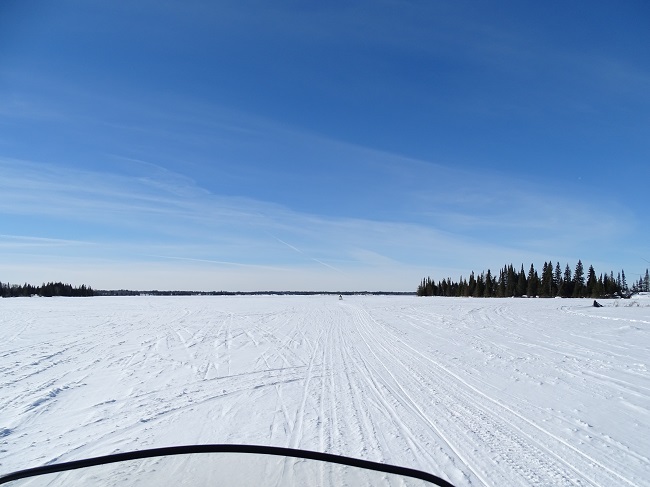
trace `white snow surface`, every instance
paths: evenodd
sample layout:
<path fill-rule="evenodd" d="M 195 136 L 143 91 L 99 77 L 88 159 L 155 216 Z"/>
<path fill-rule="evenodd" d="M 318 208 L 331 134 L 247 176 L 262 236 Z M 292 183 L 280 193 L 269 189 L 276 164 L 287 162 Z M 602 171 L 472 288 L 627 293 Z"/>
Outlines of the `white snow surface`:
<path fill-rule="evenodd" d="M 650 482 L 650 298 L 602 302 L 606 307 L 592 308 L 592 300 L 419 298 L 412 296 L 317 296 L 18 298 L 0 300 L 0 474 L 29 467 L 139 449 L 186 444 L 245 443 L 315 450 L 426 470 L 459 486 L 512 485 L 649 486 Z"/>

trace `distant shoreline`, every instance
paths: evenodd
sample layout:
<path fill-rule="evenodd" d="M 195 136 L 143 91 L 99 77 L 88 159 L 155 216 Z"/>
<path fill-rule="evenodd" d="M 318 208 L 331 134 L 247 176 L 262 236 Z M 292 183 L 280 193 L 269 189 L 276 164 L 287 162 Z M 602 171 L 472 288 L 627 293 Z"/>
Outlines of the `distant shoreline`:
<path fill-rule="evenodd" d="M 393 295 L 406 296 L 410 295 L 415 296 L 417 292 L 365 291 L 161 291 L 157 290 L 145 291 L 123 290 L 94 290 L 94 296 L 140 296 L 144 295 L 157 296 L 230 296 L 273 295 L 300 295 L 304 296 L 311 295 L 340 295 L 344 296 L 361 295 L 384 295 L 388 296 Z"/>

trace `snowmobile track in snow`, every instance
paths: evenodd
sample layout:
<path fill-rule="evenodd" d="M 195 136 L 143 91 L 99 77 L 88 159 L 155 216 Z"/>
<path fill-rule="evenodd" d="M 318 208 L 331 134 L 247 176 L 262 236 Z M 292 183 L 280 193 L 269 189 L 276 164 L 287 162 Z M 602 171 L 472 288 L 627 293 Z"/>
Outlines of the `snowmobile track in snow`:
<path fill-rule="evenodd" d="M 332 296 L 263 296 L 257 297 L 144 297 L 72 299 L 3 299 L 0 318 L 0 473 L 41 464 L 137 449 L 195 443 L 250 443 L 316 450 L 406 466 L 435 473 L 460 486 L 503 485 L 648 486 L 650 477 L 650 328 L 650 306 L 590 308 L 583 300 L 426 299 L 411 297 L 348 296 L 343 302 Z M 286 462 L 287 476 L 293 464 Z"/>

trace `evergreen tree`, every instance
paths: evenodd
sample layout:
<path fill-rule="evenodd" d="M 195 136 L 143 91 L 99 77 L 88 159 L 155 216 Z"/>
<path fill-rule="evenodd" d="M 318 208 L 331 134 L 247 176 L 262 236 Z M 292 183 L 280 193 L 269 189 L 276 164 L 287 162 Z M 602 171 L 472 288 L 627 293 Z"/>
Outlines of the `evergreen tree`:
<path fill-rule="evenodd" d="M 595 298 L 599 298 L 603 296 L 604 294 L 605 285 L 602 273 L 599 278 L 596 280 L 594 285 L 592 289 L 591 296 Z"/>
<path fill-rule="evenodd" d="M 419 296 L 432 296 L 436 295 L 436 289 L 431 277 L 423 278 L 421 283 L 418 287 L 416 293 Z"/>
<path fill-rule="evenodd" d="M 562 296 L 566 298 L 571 297 L 573 290 L 573 279 L 571 270 L 567 262 L 564 272 L 563 280 L 564 290 Z"/>
<path fill-rule="evenodd" d="M 644 287 L 643 278 L 639 276 L 639 280 L 635 282 L 634 287 L 633 285 L 632 291 L 633 293 L 642 292 L 644 291 Z"/>
<path fill-rule="evenodd" d="M 500 272 L 499 277 L 497 283 L 497 297 L 505 297 L 506 295 L 507 274 L 507 270 L 505 266 Z"/>
<path fill-rule="evenodd" d="M 526 276 L 523 265 L 522 263 L 517 282 L 516 293 L 517 298 L 518 297 L 522 297 L 525 293 L 526 295 L 527 287 L 527 281 Z"/>
<path fill-rule="evenodd" d="M 538 289 L 539 286 L 537 273 L 532 263 L 528 275 L 527 280 L 527 284 L 526 293 L 528 297 L 536 297 Z"/>
<path fill-rule="evenodd" d="M 485 291 L 485 277 L 483 273 L 482 273 L 477 277 L 475 291 L 473 295 L 475 297 L 482 297 Z"/>
<path fill-rule="evenodd" d="M 532 263 L 527 275 L 522 264 L 518 274 L 511 264 L 500 269 L 498 278 L 493 275 L 490 269 L 476 277 L 472 270 L 468 281 L 461 275 L 459 281 L 453 281 L 448 277 L 436 283 L 429 277 L 423 278 L 417 288 L 416 295 L 421 296 L 437 296 L 458 297 L 462 296 L 487 297 L 535 296 L 546 297 L 589 297 L 598 298 L 609 297 L 626 292 L 627 286 L 624 270 L 615 279 L 613 271 L 596 276 L 594 267 L 590 264 L 585 282 L 583 263 L 579 260 L 573 274 L 567 263 L 563 275 L 558 261 L 554 268 L 552 261 L 544 262 L 541 277 Z M 93 296 L 95 291 L 85 285 L 75 288 L 68 284 L 50 282 L 39 287 L 35 287 L 26 283 L 21 286 L 0 283 L 0 296 L 29 296 L 35 294 L 46 296 Z M 650 290 L 650 271 L 646 268 L 646 273 L 632 286 L 632 292 Z"/>
<path fill-rule="evenodd" d="M 602 281 L 602 293 L 603 297 L 612 296 L 616 293 L 617 288 L 616 287 L 616 282 L 613 277 L 613 273 L 609 274 L 611 275 L 604 274 Z"/>
<path fill-rule="evenodd" d="M 573 297 L 584 297 L 584 288 L 585 284 L 584 279 L 584 269 L 581 260 L 579 260 L 576 266 L 574 273 L 573 286 L 574 284 L 573 293 Z"/>
<path fill-rule="evenodd" d="M 542 270 L 542 276 L 540 286 L 538 290 L 538 293 L 540 297 L 547 297 L 548 293 L 547 292 L 549 287 L 549 283 L 547 282 L 548 272 L 548 266 L 547 262 L 544 262 Z"/>
<path fill-rule="evenodd" d="M 492 297 L 493 295 L 493 281 L 490 269 L 488 269 L 485 278 L 485 287 L 483 295 L 485 297 Z"/>
<path fill-rule="evenodd" d="M 554 273 L 554 277 L 555 289 L 554 296 L 562 296 L 563 288 L 563 284 L 562 273 L 559 261 L 556 264 Z"/>
<path fill-rule="evenodd" d="M 416 295 L 419 296 L 426 296 L 427 294 L 426 295 L 425 279 L 423 278 L 422 282 L 419 284 L 416 290 Z"/>
<path fill-rule="evenodd" d="M 553 265 L 550 260 L 547 264 L 545 261 L 543 268 L 541 282 L 541 286 L 539 291 L 539 295 L 545 297 L 550 297 L 554 296 L 555 289 L 553 269 Z"/>
<path fill-rule="evenodd" d="M 603 286 L 603 295 L 606 295 L 610 297 L 615 295 L 620 291 L 620 287 L 617 283 L 614 277 L 613 271 L 610 271 L 610 273 L 607 286 Z"/>
<path fill-rule="evenodd" d="M 586 287 L 586 295 L 592 297 L 600 297 L 595 295 L 594 294 L 594 290 L 597 280 L 596 276 L 595 271 L 592 265 L 589 266 Z"/>
<path fill-rule="evenodd" d="M 506 285 L 505 296 L 511 297 L 516 296 L 517 280 L 517 275 L 511 263 L 507 269 L 507 281 Z"/>
<path fill-rule="evenodd" d="M 469 279 L 467 293 L 468 296 L 473 296 L 475 295 L 476 287 L 476 281 L 475 276 L 473 271 L 472 271 Z"/>
<path fill-rule="evenodd" d="M 458 292 L 458 296 L 468 297 L 467 291 L 468 287 L 467 280 L 462 277 L 462 275 L 461 274 Z"/>
<path fill-rule="evenodd" d="M 84 285 L 77 287 L 59 282 L 49 282 L 40 286 L 36 286 L 26 283 L 22 285 L 13 285 L 0 283 L 1 293 L 2 297 L 28 297 L 36 295 L 49 297 L 54 296 L 93 296 L 95 293 L 91 287 Z"/>

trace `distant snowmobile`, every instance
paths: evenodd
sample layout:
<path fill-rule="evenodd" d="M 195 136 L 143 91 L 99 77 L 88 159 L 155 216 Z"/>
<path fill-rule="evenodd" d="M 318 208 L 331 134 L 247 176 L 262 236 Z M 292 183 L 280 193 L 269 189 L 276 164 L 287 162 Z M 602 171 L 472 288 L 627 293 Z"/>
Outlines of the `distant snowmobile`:
<path fill-rule="evenodd" d="M 449 482 L 431 474 L 413 469 L 335 455 L 303 450 L 265 446 L 243 445 L 189 445 L 136 451 L 43 466 L 15 472 L 0 477 L 0 484 L 9 484 L 13 487 L 32 484 L 33 477 L 42 477 L 43 485 L 118 485 L 122 486 L 145 485 L 194 485 L 198 486 L 221 485 L 254 486 L 275 485 L 279 486 L 310 485 L 334 486 L 339 485 L 370 486 L 388 486 L 393 485 L 454 487 Z"/>

